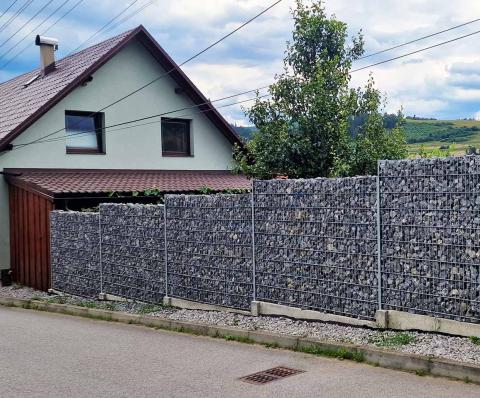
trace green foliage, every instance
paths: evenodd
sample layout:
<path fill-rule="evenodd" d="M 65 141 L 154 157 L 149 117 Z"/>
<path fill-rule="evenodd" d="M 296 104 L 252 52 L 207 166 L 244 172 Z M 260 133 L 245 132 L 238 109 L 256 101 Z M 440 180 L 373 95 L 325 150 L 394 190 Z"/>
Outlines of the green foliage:
<path fill-rule="evenodd" d="M 109 191 L 107 194 L 108 197 L 110 198 L 114 198 L 119 197 L 119 194 L 115 191 Z"/>
<path fill-rule="evenodd" d="M 198 189 L 198 191 L 199 193 L 204 194 L 210 194 L 214 193 L 214 190 L 212 188 L 205 186 Z"/>
<path fill-rule="evenodd" d="M 162 306 L 150 304 L 146 304 L 139 308 L 137 312 L 140 314 L 147 314 L 159 311 L 162 309 Z"/>
<path fill-rule="evenodd" d="M 469 145 L 465 150 L 465 154 L 468 155 L 476 155 L 480 154 L 480 153 L 476 146 L 472 145 Z"/>
<path fill-rule="evenodd" d="M 349 350 L 345 348 L 333 349 L 316 346 L 309 346 L 307 347 L 302 347 L 297 349 L 297 351 L 310 354 L 340 359 L 345 359 L 352 360 L 358 362 L 364 362 L 364 357 L 363 353 L 355 350 Z"/>
<path fill-rule="evenodd" d="M 239 136 L 245 140 L 247 140 L 251 139 L 252 133 L 257 130 L 256 129 L 254 126 L 232 126 L 233 128 Z"/>
<path fill-rule="evenodd" d="M 415 341 L 415 337 L 412 333 L 398 332 L 393 334 L 382 334 L 374 336 L 369 339 L 369 343 L 374 344 L 380 347 L 393 347 L 411 344 Z"/>
<path fill-rule="evenodd" d="M 251 344 L 255 343 L 255 341 L 247 337 L 242 336 L 224 335 L 223 338 L 228 341 L 234 341 L 247 344 Z"/>
<path fill-rule="evenodd" d="M 284 72 L 276 77 L 276 82 L 269 87 L 271 99 L 257 99 L 255 103 L 246 113 L 257 129 L 243 149 L 235 148 L 235 170 L 257 178 L 270 178 L 283 175 L 293 178 L 372 173 L 376 171 L 376 160 L 386 158 L 406 157 L 405 143 L 398 121 L 393 129 L 385 129 L 384 124 L 393 123 L 390 116 L 386 122 L 380 111 L 381 98 L 371 79 L 365 90 L 353 90 L 349 88 L 351 67 L 353 62 L 363 54 L 363 37 L 360 33 L 348 40 L 346 24 L 332 17 L 327 16 L 320 0 L 307 7 L 302 0 L 297 0 L 296 7 L 293 11 L 294 28 L 292 41 L 288 43 L 284 63 Z M 354 128 L 354 135 L 350 131 L 354 120 L 361 120 Z"/>
<path fill-rule="evenodd" d="M 476 345 L 480 346 L 480 337 L 474 336 L 472 336 L 469 338 L 472 343 Z"/>
<path fill-rule="evenodd" d="M 157 187 L 154 187 L 147 189 L 143 192 L 144 196 L 149 196 L 147 197 L 155 196 L 155 197 L 159 196 L 163 196 L 163 195 L 162 191 L 158 188 Z"/>
<path fill-rule="evenodd" d="M 439 158 L 452 156 L 456 149 L 455 144 L 453 144 L 436 148 L 430 150 L 426 150 L 423 144 L 422 144 L 419 149 L 418 153 L 417 153 L 420 158 Z"/>

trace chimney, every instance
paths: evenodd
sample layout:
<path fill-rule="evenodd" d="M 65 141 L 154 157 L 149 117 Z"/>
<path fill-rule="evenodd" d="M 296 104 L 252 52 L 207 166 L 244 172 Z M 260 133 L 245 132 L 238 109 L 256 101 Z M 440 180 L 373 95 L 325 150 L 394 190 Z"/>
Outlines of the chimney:
<path fill-rule="evenodd" d="M 40 47 L 40 58 L 41 62 L 42 74 L 45 75 L 49 73 L 54 70 L 55 66 L 55 56 L 54 52 L 58 49 L 58 39 L 37 35 L 35 40 L 35 44 Z"/>

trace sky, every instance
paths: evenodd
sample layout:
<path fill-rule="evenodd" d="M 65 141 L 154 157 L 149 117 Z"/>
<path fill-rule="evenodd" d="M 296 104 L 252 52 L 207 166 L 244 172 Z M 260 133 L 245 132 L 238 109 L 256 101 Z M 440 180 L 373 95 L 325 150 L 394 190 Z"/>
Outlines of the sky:
<path fill-rule="evenodd" d="M 393 112 L 403 108 L 404 114 L 443 119 L 466 118 L 480 118 L 480 34 L 462 40 L 391 62 L 366 69 L 352 74 L 352 87 L 364 86 L 371 72 L 378 89 L 387 97 L 386 111 Z M 272 83 L 276 73 L 281 72 L 286 42 L 291 39 L 292 25 L 291 9 L 295 4 L 294 0 L 283 0 L 279 5 L 183 67 L 184 71 L 206 96 L 212 100 Z M 275 0 L 154 0 L 152 4 L 126 21 L 103 31 L 82 47 L 86 47 L 121 32 L 143 24 L 177 63 L 181 63 L 235 28 L 270 5 Z M 480 0 L 328 0 L 323 2 L 326 12 L 347 23 L 349 32 L 352 36 L 361 30 L 364 36 L 366 54 L 382 50 L 480 17 Z M 79 0 L 70 0 L 54 15 L 39 28 L 30 33 L 33 29 L 66 0 L 33 0 L 25 10 L 6 27 L 1 27 L 27 0 L 17 0 L 16 4 L 0 18 L 0 66 L 25 47 L 25 51 L 0 70 L 0 82 L 37 67 L 39 63 L 38 47 L 34 45 L 35 34 L 42 32 Z M 60 43 L 57 57 L 61 58 L 77 47 L 135 0 L 84 0 L 72 12 L 44 35 L 59 38 Z M 356 62 L 354 68 L 365 66 L 479 30 L 479 21 L 469 25 L 398 49 Z M 247 103 L 218 109 L 230 122 L 240 125 L 250 125 L 241 107 L 251 104 Z M 117 21 L 135 11 L 152 0 L 138 0 Z M 0 16 L 6 9 L 14 0 L 0 0 Z M 237 97 L 237 102 L 251 98 L 251 94 Z M 229 100 L 218 105 L 229 104 L 236 100 Z M 38 15 L 26 24 L 39 10 Z M 4 55 L 13 46 L 12 51 Z"/>

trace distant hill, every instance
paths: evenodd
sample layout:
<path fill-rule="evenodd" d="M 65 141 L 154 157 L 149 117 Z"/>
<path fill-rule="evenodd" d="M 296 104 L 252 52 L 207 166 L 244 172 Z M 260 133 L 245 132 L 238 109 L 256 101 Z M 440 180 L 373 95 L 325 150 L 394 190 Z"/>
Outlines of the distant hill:
<path fill-rule="evenodd" d="M 427 150 L 438 149 L 455 143 L 455 155 L 464 155 L 466 150 L 470 146 L 475 146 L 479 152 L 480 148 L 480 121 L 472 120 L 439 120 L 431 118 L 406 117 L 404 127 L 410 154 L 417 153 L 422 145 Z M 232 126 L 235 130 L 243 139 L 250 140 L 252 133 L 257 129 L 253 126 Z M 394 125 L 396 121 L 393 115 L 386 115 L 386 127 L 391 128 L 390 124 Z M 352 134 L 354 134 L 355 122 L 351 125 Z M 390 122 L 389 116 L 393 118 Z M 360 120 L 357 124 L 362 123 Z"/>
<path fill-rule="evenodd" d="M 248 140 L 251 138 L 252 132 L 253 132 L 257 129 L 253 126 L 236 126 L 232 125 L 232 126 L 237 133 L 239 135 L 243 138 L 247 140 Z"/>

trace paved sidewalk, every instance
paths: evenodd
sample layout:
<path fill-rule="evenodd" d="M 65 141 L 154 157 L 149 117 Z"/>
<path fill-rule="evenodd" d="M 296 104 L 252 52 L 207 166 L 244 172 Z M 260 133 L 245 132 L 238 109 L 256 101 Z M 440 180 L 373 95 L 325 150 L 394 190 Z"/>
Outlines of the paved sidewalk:
<path fill-rule="evenodd" d="M 0 394 L 1 398 L 22 397 L 169 397 L 286 397 L 290 398 L 303 397 L 367 397 L 371 398 L 416 397 L 480 397 L 480 386 L 436 378 L 422 377 L 351 362 L 320 358 L 292 352 L 230 342 L 222 340 L 154 330 L 143 327 L 111 323 L 27 310 L 0 307 Z M 280 365 L 303 369 L 305 373 L 264 385 L 252 385 L 239 381 L 239 377 Z"/>

